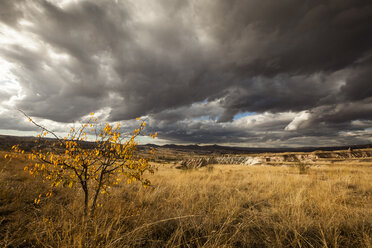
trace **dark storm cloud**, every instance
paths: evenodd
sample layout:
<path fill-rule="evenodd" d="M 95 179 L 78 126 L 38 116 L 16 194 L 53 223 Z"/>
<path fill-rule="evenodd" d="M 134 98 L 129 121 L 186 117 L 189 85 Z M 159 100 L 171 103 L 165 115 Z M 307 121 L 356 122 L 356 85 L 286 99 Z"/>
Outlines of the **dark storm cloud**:
<path fill-rule="evenodd" d="M 235 66 L 235 71 L 255 74 L 260 73 L 270 75 L 274 75 L 285 72 L 297 74 L 302 73 L 307 74 L 327 70 L 335 71 L 350 65 L 370 50 L 372 38 L 371 30 L 372 6 L 370 1 L 339 0 L 331 1 L 302 1 L 290 0 L 280 1 L 220 1 L 213 7 L 209 17 L 215 21 L 211 29 L 213 34 L 223 46 L 227 50 L 231 51 L 228 57 Z"/>
<path fill-rule="evenodd" d="M 219 101 L 211 101 L 213 102 L 201 103 L 195 103 L 190 106 L 183 106 L 178 108 L 172 109 L 168 109 L 150 116 L 151 118 L 160 123 L 164 124 L 171 124 L 178 121 L 182 121 L 186 119 L 197 119 L 199 118 L 207 120 L 216 120 L 218 116 L 222 114 L 223 109 L 220 105 Z"/>
<path fill-rule="evenodd" d="M 231 69 L 238 75 L 247 75 L 250 80 L 240 80 L 236 89 L 230 89 L 231 94 L 227 94 L 224 105 L 226 110 L 220 121 L 229 121 L 236 113 L 244 110 L 257 112 L 264 111 L 303 110 L 322 105 L 322 100 L 333 101 L 339 101 L 338 94 L 349 95 L 348 90 L 354 89 L 358 98 L 370 97 L 372 92 L 368 91 L 357 94 L 360 89 L 371 83 L 364 74 L 359 77 L 365 82 L 354 82 L 359 76 L 359 68 L 354 70 L 354 78 L 349 78 L 347 87 L 340 89 L 334 88 L 335 81 L 327 82 L 325 78 L 333 73 L 355 67 L 355 62 L 371 54 L 372 34 L 372 4 L 367 1 L 278 1 L 248 1 L 246 2 L 236 2 L 230 6 L 225 2 L 216 8 L 214 15 L 220 15 L 225 17 L 212 29 L 215 35 L 230 53 Z M 251 75 L 260 75 L 259 80 L 252 80 Z M 319 74 L 323 76 L 311 81 L 311 78 Z M 372 68 L 368 63 L 367 68 Z"/>
<path fill-rule="evenodd" d="M 353 72 L 346 80 L 346 84 L 340 90 L 342 94 L 345 101 L 359 101 L 368 98 L 372 96 L 372 59 L 369 59 L 369 61 L 364 63 Z"/>
<path fill-rule="evenodd" d="M 225 107 L 225 111 L 219 120 L 223 122 L 232 120 L 236 113 L 247 111 L 250 112 L 262 112 L 269 111 L 273 112 L 294 111 L 302 111 L 319 105 L 322 100 L 335 93 L 334 84 L 327 82 L 327 80 L 334 81 L 334 78 L 327 78 L 322 72 L 308 76 L 295 76 L 281 75 L 271 78 L 260 76 L 241 82 L 241 84 L 230 88 L 228 93 L 221 104 Z"/>
<path fill-rule="evenodd" d="M 0 57 L 16 65 L 11 72 L 17 77 L 22 90 L 22 96 L 14 101 L 15 106 L 34 116 L 61 122 L 70 122 L 90 113 L 106 109 L 110 112 L 108 119 L 113 121 L 128 120 L 146 114 L 165 139 L 181 142 L 211 143 L 218 142 L 285 142 L 301 143 L 300 137 L 334 137 L 334 143 L 349 139 L 341 136 L 341 132 L 366 129 L 357 126 L 355 121 L 366 123 L 371 120 L 372 74 L 371 58 L 372 54 L 372 2 L 364 0 L 297 1 L 293 0 L 275 1 L 264 0 L 242 1 L 127 1 L 71 2 L 61 6 L 58 2 L 41 1 L 0 1 L 0 21 L 9 29 L 18 32 L 28 39 L 0 47 Z M 236 114 L 245 112 L 270 113 L 278 117 L 287 112 L 289 116 L 278 123 L 270 120 L 253 125 L 239 126 L 236 121 L 230 123 Z M 2 29 L 1 34 L 6 37 L 6 29 Z M 359 140 L 360 136 L 347 136 Z M 319 127 L 326 131 L 320 133 Z"/>
<path fill-rule="evenodd" d="M 319 107 L 312 110 L 311 114 L 309 119 L 303 122 L 300 128 L 306 128 L 317 125 L 330 126 L 334 128 L 338 128 L 340 130 L 357 129 L 357 127 L 352 126 L 353 120 L 359 120 L 368 121 L 372 120 L 372 98 L 360 102 L 352 103 L 347 103 L 334 105 L 324 106 Z"/>

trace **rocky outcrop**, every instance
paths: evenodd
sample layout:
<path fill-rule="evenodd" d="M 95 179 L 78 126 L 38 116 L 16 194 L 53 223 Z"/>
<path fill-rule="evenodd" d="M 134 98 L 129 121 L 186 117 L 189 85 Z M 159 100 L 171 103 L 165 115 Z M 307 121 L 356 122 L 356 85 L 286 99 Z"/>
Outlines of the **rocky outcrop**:
<path fill-rule="evenodd" d="M 350 149 L 347 151 L 328 152 L 324 152 L 316 153 L 319 158 L 337 158 L 341 159 L 354 158 L 367 158 L 372 157 L 372 151 L 371 149 L 359 150 L 353 150 Z"/>
<path fill-rule="evenodd" d="M 261 157 L 255 156 L 257 157 L 245 156 L 232 156 L 228 157 L 216 157 L 215 160 L 218 164 L 240 164 L 249 165 L 262 164 L 266 162 L 266 158 L 265 157 Z"/>
<path fill-rule="evenodd" d="M 208 165 L 209 164 L 215 164 L 218 162 L 212 157 L 202 157 L 198 158 L 192 158 L 184 160 L 175 168 L 180 169 L 195 169 L 203 167 Z"/>
<path fill-rule="evenodd" d="M 365 161 L 368 159 L 372 160 L 372 149 L 352 150 L 350 149 L 346 151 L 320 152 L 304 153 L 278 153 L 264 154 L 237 156 L 226 156 L 206 157 L 202 157 L 186 159 L 181 162 L 177 168 L 183 169 L 187 169 L 200 168 L 206 166 L 210 164 L 229 164 L 252 165 L 262 164 L 263 165 L 271 165 L 288 163 L 291 164 L 298 162 L 309 164 L 314 164 L 320 161 L 340 161 L 358 159 Z"/>

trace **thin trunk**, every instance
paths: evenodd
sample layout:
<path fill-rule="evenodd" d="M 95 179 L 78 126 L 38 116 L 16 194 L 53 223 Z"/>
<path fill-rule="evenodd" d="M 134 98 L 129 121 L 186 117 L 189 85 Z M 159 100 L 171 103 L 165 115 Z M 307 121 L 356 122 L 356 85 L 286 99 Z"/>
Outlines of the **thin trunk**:
<path fill-rule="evenodd" d="M 89 197 L 87 185 L 86 184 L 83 186 L 84 194 L 84 215 L 86 216 L 88 215 L 88 211 Z"/>
<path fill-rule="evenodd" d="M 91 208 L 91 210 L 90 215 L 93 216 L 95 211 L 96 205 L 97 200 L 99 192 L 100 192 L 100 188 L 98 188 L 95 193 L 93 201 Z"/>
<path fill-rule="evenodd" d="M 92 217 L 95 211 L 97 201 L 99 193 L 101 189 L 102 185 L 103 174 L 105 173 L 101 172 L 100 178 L 99 181 L 94 197 L 91 208 L 91 212 L 90 214 Z"/>
<path fill-rule="evenodd" d="M 86 217 L 88 214 L 89 200 L 88 183 L 87 167 L 85 165 L 84 170 L 84 191 L 85 195 L 84 204 L 84 213 Z"/>

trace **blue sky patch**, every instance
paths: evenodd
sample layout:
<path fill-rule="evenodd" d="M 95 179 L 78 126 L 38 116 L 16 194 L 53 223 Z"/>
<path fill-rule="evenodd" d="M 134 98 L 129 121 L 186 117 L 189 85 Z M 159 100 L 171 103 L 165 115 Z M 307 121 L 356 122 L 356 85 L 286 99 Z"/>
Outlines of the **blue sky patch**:
<path fill-rule="evenodd" d="M 233 120 L 237 120 L 243 117 L 248 116 L 255 115 L 258 113 L 254 112 L 245 112 L 243 113 L 239 113 L 234 116 Z"/>

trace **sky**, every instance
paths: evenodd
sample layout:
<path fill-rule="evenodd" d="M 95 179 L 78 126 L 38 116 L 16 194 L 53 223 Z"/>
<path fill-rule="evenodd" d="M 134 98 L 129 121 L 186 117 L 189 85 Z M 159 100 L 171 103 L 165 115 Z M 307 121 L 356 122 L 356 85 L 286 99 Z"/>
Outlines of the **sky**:
<path fill-rule="evenodd" d="M 141 142 L 187 144 L 214 144 L 251 147 L 289 147 L 346 145 L 372 143 L 372 2 L 368 0 L 197 0 L 119 0 L 115 1 L 47 0 L 0 0 L 0 134 L 21 135 L 33 135 L 37 129 L 16 109 L 21 109 L 39 123 L 61 134 L 71 126 L 81 122 L 93 111 L 101 122 L 120 122 L 128 131 L 137 126 L 136 117 L 140 117 L 148 123 Z M 154 140 L 147 139 L 146 134 L 157 131 L 159 137 Z"/>

